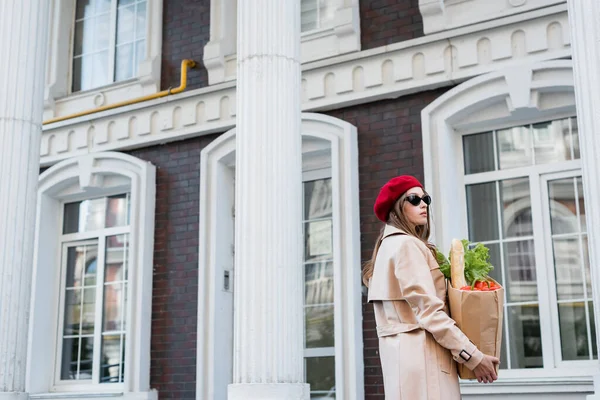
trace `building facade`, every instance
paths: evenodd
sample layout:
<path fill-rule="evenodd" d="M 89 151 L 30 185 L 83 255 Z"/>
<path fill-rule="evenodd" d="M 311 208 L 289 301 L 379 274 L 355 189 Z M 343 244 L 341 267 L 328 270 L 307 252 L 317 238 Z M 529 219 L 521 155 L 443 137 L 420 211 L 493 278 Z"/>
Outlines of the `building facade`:
<path fill-rule="evenodd" d="M 314 399 L 384 399 L 373 310 L 360 283 L 361 263 L 368 259 L 381 226 L 371 209 L 380 186 L 393 176 L 410 173 L 423 180 L 433 198 L 434 242 L 446 252 L 453 237 L 485 243 L 491 250 L 494 277 L 507 288 L 500 379 L 492 385 L 461 382 L 464 399 L 583 399 L 594 396 L 594 378 L 599 372 L 596 332 L 600 291 L 593 239 L 590 212 L 600 196 L 600 187 L 588 187 L 591 160 L 586 162 L 584 127 L 576 105 L 572 34 L 567 1 L 554 0 L 434 0 L 301 0 L 302 200 L 303 260 L 304 314 L 304 373 Z M 234 345 L 236 186 L 236 85 L 238 40 L 248 38 L 238 31 L 236 0 L 51 0 L 49 8 L 39 179 L 25 388 L 32 399 L 226 399 L 236 357 Z M 167 93 L 180 86 L 185 81 L 182 93 Z M 165 91 L 165 96 L 136 101 Z M 256 103 L 268 93 L 255 93 Z M 268 184 L 259 188 L 271 195 Z"/>

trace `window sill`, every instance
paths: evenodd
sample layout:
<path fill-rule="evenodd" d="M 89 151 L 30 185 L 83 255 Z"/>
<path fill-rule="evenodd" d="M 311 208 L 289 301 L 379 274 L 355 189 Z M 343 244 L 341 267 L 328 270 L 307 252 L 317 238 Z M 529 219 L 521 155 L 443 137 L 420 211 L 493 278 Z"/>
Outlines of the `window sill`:
<path fill-rule="evenodd" d="M 81 400 L 104 399 L 108 398 L 111 399 L 134 400 L 158 400 L 158 392 L 154 390 L 146 392 L 99 392 L 70 392 L 44 393 L 30 394 L 29 398 L 33 400 L 37 399 L 42 400 L 50 399 L 55 400 L 70 400 L 74 399 Z"/>
<path fill-rule="evenodd" d="M 472 394 L 475 395 L 488 394 L 493 395 L 497 394 L 524 393 L 556 393 L 593 392 L 593 377 L 591 371 L 586 369 L 587 375 L 571 376 L 565 376 L 565 371 L 557 369 L 544 377 L 502 378 L 490 385 L 481 384 L 475 381 L 461 381 L 461 394 L 466 395 Z"/>

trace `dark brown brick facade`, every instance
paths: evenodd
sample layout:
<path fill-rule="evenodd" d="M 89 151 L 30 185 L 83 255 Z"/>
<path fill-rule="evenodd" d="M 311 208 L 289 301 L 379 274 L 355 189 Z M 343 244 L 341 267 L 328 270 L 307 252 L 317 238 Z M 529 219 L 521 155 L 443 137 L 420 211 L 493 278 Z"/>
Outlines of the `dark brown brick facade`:
<path fill-rule="evenodd" d="M 200 151 L 217 136 L 213 135 L 132 151 L 131 155 L 150 162 L 156 166 L 156 208 L 154 252 L 153 294 L 151 340 L 151 387 L 158 390 L 160 399 L 195 400 L 196 376 L 197 308 L 198 290 L 198 262 L 200 159 Z"/>
<path fill-rule="evenodd" d="M 208 74 L 203 65 L 203 55 L 204 47 L 210 38 L 210 0 L 165 0 L 163 8 L 163 40 L 161 74 L 161 83 L 162 89 L 179 86 L 180 76 L 180 65 L 182 59 L 192 59 L 198 63 L 197 67 L 188 72 L 188 90 L 208 86 Z"/>
<path fill-rule="evenodd" d="M 418 0 L 360 0 L 361 36 L 361 45 L 363 50 L 369 49 L 420 37 L 424 35 L 422 19 L 418 5 Z"/>
<path fill-rule="evenodd" d="M 408 96 L 398 99 L 381 101 L 333 111 L 326 113 L 355 125 L 358 131 L 360 211 L 361 249 L 361 258 L 363 262 L 371 258 L 373 246 L 383 226 L 373 213 L 373 204 L 381 186 L 391 178 L 398 175 L 411 174 L 423 180 L 423 158 L 420 114 L 422 109 L 449 89 L 445 88 Z M 384 400 L 383 382 L 378 351 L 378 342 L 372 305 L 368 304 L 363 296 L 363 327 L 365 382 L 365 399 L 370 400 Z"/>

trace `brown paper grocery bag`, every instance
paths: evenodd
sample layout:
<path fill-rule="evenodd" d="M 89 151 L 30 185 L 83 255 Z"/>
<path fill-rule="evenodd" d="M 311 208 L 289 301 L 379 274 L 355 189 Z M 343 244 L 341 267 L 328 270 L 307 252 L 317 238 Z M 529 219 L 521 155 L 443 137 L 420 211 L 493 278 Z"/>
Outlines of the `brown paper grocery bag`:
<path fill-rule="evenodd" d="M 449 285 L 448 292 L 451 317 L 456 321 L 457 325 L 474 344 L 485 354 L 499 357 L 501 350 L 503 318 L 504 288 L 493 291 L 461 291 Z M 476 379 L 475 374 L 462 364 L 458 364 L 458 376 L 463 379 Z"/>

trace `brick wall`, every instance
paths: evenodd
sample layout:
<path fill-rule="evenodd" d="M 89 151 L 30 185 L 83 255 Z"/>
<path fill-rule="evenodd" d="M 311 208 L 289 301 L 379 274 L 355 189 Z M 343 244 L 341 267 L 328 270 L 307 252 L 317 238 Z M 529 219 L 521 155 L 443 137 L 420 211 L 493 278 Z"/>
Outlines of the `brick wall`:
<path fill-rule="evenodd" d="M 208 86 L 208 74 L 202 63 L 204 47 L 210 38 L 210 0 L 165 0 L 163 4 L 163 40 L 161 74 L 161 83 L 162 89 L 179 86 L 181 60 L 187 58 L 197 62 L 198 66 L 188 72 L 188 90 Z"/>
<path fill-rule="evenodd" d="M 418 0 L 360 0 L 361 36 L 361 45 L 363 50 L 369 49 L 403 41 L 423 36 L 423 25 L 421 16 L 418 5 Z"/>
<path fill-rule="evenodd" d="M 160 399 L 195 400 L 196 376 L 196 352 L 198 277 L 198 263 L 200 151 L 217 136 L 213 135 L 132 151 L 132 155 L 150 162 L 157 167 L 156 178 L 156 209 L 154 255 L 153 294 L 151 340 L 151 387 L 157 389 Z"/>
<path fill-rule="evenodd" d="M 326 113 L 355 125 L 358 131 L 360 213 L 361 247 L 361 258 L 363 262 L 371 258 L 374 244 L 383 225 L 373 214 L 373 204 L 381 186 L 394 176 L 405 174 L 412 174 L 422 181 L 423 177 L 423 161 L 420 113 L 422 109 L 449 89 L 445 88 L 408 96 L 398 99 L 381 101 L 333 111 Z M 370 400 L 384 400 L 383 382 L 378 351 L 378 342 L 372 305 L 366 303 L 366 297 L 363 297 L 363 323 L 365 382 L 365 399 Z"/>

